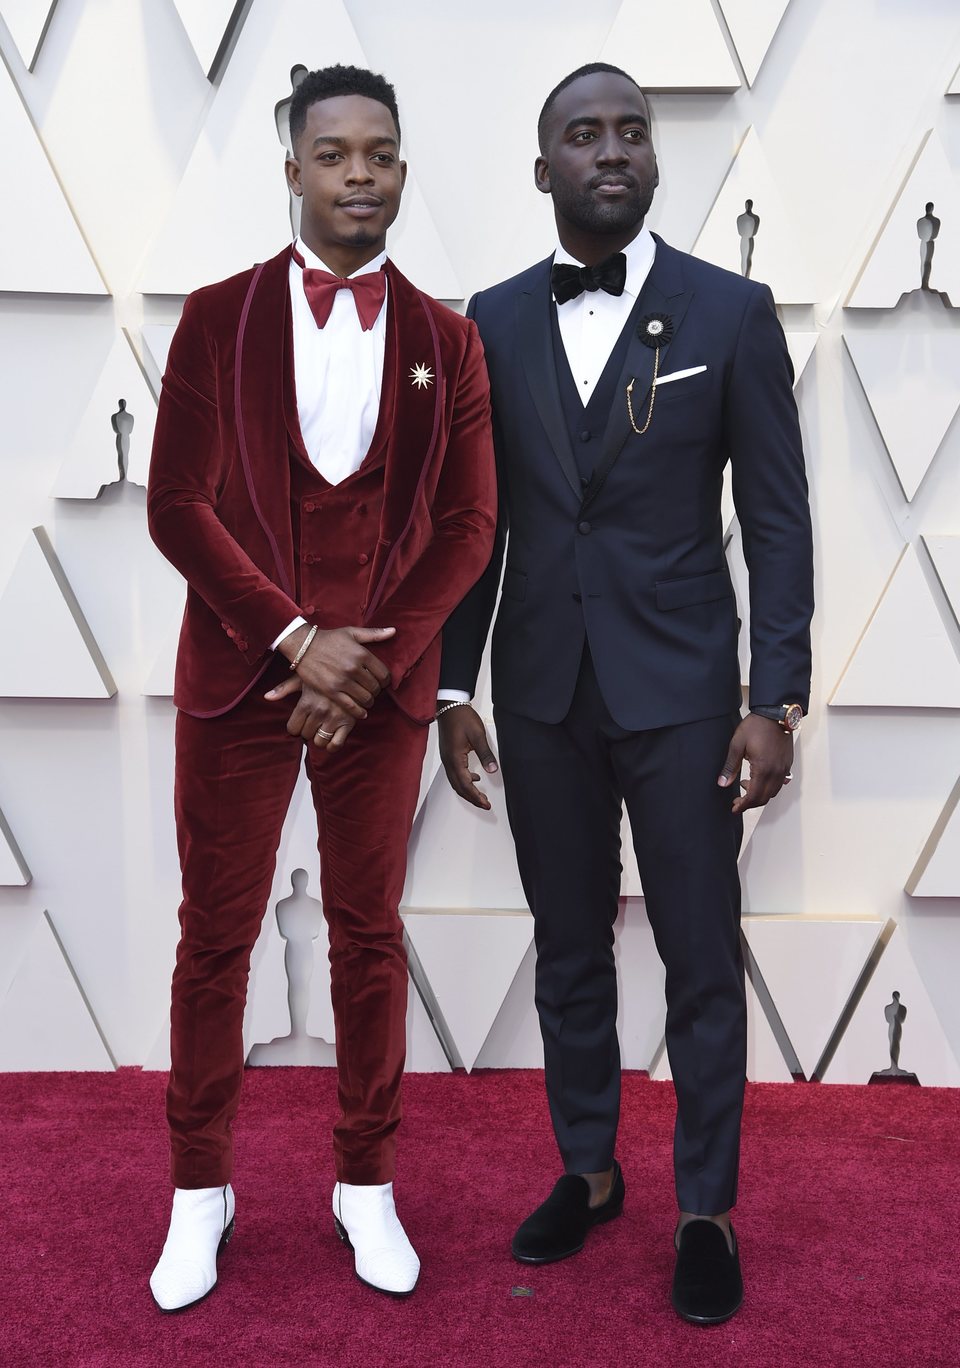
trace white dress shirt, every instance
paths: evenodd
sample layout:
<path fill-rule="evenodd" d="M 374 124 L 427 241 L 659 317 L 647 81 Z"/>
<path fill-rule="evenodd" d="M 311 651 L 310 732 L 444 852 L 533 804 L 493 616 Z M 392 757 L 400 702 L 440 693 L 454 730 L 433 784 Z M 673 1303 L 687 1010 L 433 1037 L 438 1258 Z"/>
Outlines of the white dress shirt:
<path fill-rule="evenodd" d="M 289 270 L 295 382 L 298 416 L 306 452 L 315 468 L 334 486 L 358 470 L 368 452 L 378 421 L 385 349 L 387 297 L 371 329 L 362 330 L 351 290 L 338 290 L 326 326 L 318 328 L 303 288 L 302 268 L 292 257 Z M 299 239 L 295 244 L 307 267 L 336 274 Z M 385 251 L 352 274 L 357 276 L 381 270 L 386 260 Z M 306 620 L 298 616 L 274 641 L 273 648 Z"/>
<path fill-rule="evenodd" d="M 587 292 L 556 306 L 559 328 L 567 359 L 582 403 L 586 406 L 627 321 L 653 264 L 656 244 L 647 228 L 642 228 L 637 237 L 624 249 L 627 265 L 625 286 L 622 296 L 613 296 L 601 290 Z M 559 246 L 554 255 L 554 264 L 584 265 Z"/>
<path fill-rule="evenodd" d="M 656 244 L 649 230 L 645 226 L 633 241 L 623 249 L 627 262 L 625 287 L 622 296 L 613 296 L 601 290 L 587 292 L 556 306 L 560 333 L 569 366 L 582 402 L 586 406 L 629 317 L 654 261 Z M 439 689 L 437 701 L 468 702 L 470 695 L 463 690 Z M 554 255 L 554 263 L 568 263 L 580 266 L 584 265 L 558 245 Z"/>

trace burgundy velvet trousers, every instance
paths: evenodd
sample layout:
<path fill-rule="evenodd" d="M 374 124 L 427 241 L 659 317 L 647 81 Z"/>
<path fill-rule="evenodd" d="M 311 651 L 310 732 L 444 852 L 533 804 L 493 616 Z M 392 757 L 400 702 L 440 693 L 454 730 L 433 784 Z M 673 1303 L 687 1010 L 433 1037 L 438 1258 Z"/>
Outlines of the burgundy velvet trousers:
<path fill-rule="evenodd" d="M 295 700 L 268 703 L 262 696 L 286 671 L 282 661 L 228 714 L 211 720 L 177 715 L 175 809 L 183 882 L 181 933 L 172 986 L 170 1079 L 167 1094 L 174 1185 L 183 1188 L 218 1186 L 230 1180 L 233 1160 L 232 1125 L 238 1106 L 244 1063 L 242 1028 L 250 960 L 269 897 L 282 827 L 304 755 L 318 819 L 322 903 L 328 926 L 341 1115 L 333 1127 L 337 1178 L 358 1185 L 392 1181 L 406 1040 L 407 970 L 398 911 L 428 729 L 412 722 L 384 695 L 351 733 L 340 755 L 331 755 L 288 735 L 284 728 Z"/>

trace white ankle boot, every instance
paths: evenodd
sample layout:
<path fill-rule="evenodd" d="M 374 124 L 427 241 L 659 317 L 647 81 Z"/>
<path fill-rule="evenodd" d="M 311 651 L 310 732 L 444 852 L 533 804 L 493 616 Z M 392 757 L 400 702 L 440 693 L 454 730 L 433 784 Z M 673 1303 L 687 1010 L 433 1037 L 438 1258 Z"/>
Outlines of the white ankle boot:
<path fill-rule="evenodd" d="M 150 1279 L 150 1288 L 156 1304 L 163 1312 L 181 1311 L 196 1304 L 211 1292 L 217 1281 L 217 1256 L 233 1234 L 235 1203 L 232 1187 L 228 1184 L 223 1187 L 196 1189 L 175 1189 L 170 1225 L 163 1251 Z"/>
<path fill-rule="evenodd" d="M 380 1185 L 352 1185 L 336 1183 L 333 1194 L 334 1225 L 340 1237 L 354 1252 L 356 1273 L 360 1280 L 375 1289 L 397 1296 L 406 1296 L 413 1292 L 419 1276 L 420 1262 L 396 1214 L 392 1183 Z"/>

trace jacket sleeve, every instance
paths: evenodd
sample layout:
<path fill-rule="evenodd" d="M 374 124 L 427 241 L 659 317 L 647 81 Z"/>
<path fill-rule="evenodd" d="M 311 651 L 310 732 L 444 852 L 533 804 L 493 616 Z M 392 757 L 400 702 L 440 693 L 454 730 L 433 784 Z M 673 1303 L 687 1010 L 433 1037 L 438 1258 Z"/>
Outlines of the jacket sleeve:
<path fill-rule="evenodd" d="M 493 414 L 493 435 L 496 458 L 498 501 L 498 512 L 492 554 L 482 575 L 454 610 L 444 627 L 439 688 L 461 690 L 474 695 L 484 649 L 494 613 L 501 576 L 508 526 L 508 508 L 506 472 L 501 456 L 503 443 L 498 439 L 497 419 Z M 470 300 L 467 310 L 467 318 L 476 318 L 478 296 Z"/>
<path fill-rule="evenodd" d="M 397 637 L 375 646 L 375 651 L 391 671 L 393 685 L 398 685 L 422 657 L 454 609 L 481 574 L 490 558 L 496 523 L 496 480 L 491 428 L 489 386 L 482 346 L 475 326 L 471 325 L 465 353 L 456 384 L 451 425 L 431 513 L 434 531 L 430 543 L 394 592 L 378 607 L 370 626 L 394 626 Z"/>
<path fill-rule="evenodd" d="M 751 668 L 750 701 L 768 705 L 797 702 L 808 709 L 811 671 L 810 623 L 814 605 L 812 532 L 799 421 L 793 393 L 793 370 L 770 290 L 765 286 L 753 290 L 744 313 L 725 395 L 725 439 L 731 462 L 734 500 L 741 528 L 744 555 L 749 574 Z"/>
<path fill-rule="evenodd" d="M 217 398 L 217 375 L 213 347 L 203 317 L 201 299 L 196 294 L 188 298 L 170 349 L 160 397 L 147 493 L 148 528 L 154 543 L 221 620 L 221 624 L 245 658 L 254 661 L 263 656 L 280 633 L 300 612 L 299 607 L 256 565 L 217 515 L 219 499 L 234 454 L 223 450 Z"/>

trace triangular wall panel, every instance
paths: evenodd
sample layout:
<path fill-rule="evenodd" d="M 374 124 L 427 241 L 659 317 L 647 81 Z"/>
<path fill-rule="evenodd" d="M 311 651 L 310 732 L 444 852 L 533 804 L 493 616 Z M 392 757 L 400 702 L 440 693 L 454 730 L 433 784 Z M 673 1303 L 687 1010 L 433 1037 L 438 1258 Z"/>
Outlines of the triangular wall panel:
<path fill-rule="evenodd" d="M 25 65 L 29 70 L 33 69 L 58 0 L 3 0 L 0 4 L 0 15 L 7 27 Z"/>
<path fill-rule="evenodd" d="M 960 96 L 960 65 L 958 68 L 946 92 L 947 96 Z"/>
<path fill-rule="evenodd" d="M 168 353 L 176 328 L 176 324 L 145 324 L 141 331 L 144 349 L 144 361 L 153 364 L 159 382 L 165 372 Z"/>
<path fill-rule="evenodd" d="M 783 915 L 743 917 L 743 931 L 755 962 L 806 1077 L 810 1079 L 848 1003 L 885 923 L 880 919 L 833 919 Z"/>
<path fill-rule="evenodd" d="M 5 588 L 0 593 L 0 638 L 7 646 L 0 654 L 0 697 L 63 698 L 106 698 L 115 695 L 117 688 L 44 528 L 33 528 Z"/>
<path fill-rule="evenodd" d="M 769 285 L 778 304 L 815 303 L 819 296 L 817 285 L 808 266 L 805 253 L 795 229 L 794 219 L 785 206 L 755 129 L 751 127 L 746 134 L 701 230 L 693 250 L 694 254 L 738 274 L 747 274 L 745 268 L 748 264 L 750 278 Z M 756 220 L 751 256 L 746 246 L 748 235 L 744 220 L 749 214 Z M 748 200 L 753 208 L 746 209 Z"/>
<path fill-rule="evenodd" d="M 116 1067 L 47 912 L 43 912 L 0 998 L 0 1071 L 112 1071 Z"/>
<path fill-rule="evenodd" d="M 175 6 L 196 54 L 203 72 L 210 77 L 215 59 L 231 24 L 231 20 L 242 7 L 236 0 L 174 0 Z"/>
<path fill-rule="evenodd" d="M 182 606 L 172 619 L 162 645 L 143 685 L 142 692 L 145 696 L 166 697 L 173 697 L 174 689 L 176 661 L 183 615 Z"/>
<path fill-rule="evenodd" d="M 829 701 L 830 706 L 859 707 L 909 707 L 960 708 L 960 664 L 914 549 L 908 545 L 904 551 Z"/>
<path fill-rule="evenodd" d="M 725 91 L 739 89 L 741 82 L 710 0 L 671 0 L 667 5 L 658 0 L 624 0 L 600 54 L 600 59 L 628 70 L 644 91 Z"/>
<path fill-rule="evenodd" d="M 921 288 L 923 266 L 920 221 L 924 219 L 927 203 L 934 203 L 933 216 L 941 221 L 930 261 L 929 288 L 946 295 L 953 306 L 960 305 L 960 185 L 935 132 L 929 130 L 922 141 L 916 157 L 880 229 L 876 240 L 846 301 L 848 307 L 894 308 L 903 294 Z"/>
<path fill-rule="evenodd" d="M 150 389 L 128 334 L 124 331 L 114 342 L 79 421 L 53 490 L 54 495 L 61 498 L 96 499 L 105 487 L 121 479 L 117 432 L 111 422 L 121 408 L 121 399 L 133 422 L 127 453 L 125 476 L 128 482 L 146 487 L 158 405 Z"/>
<path fill-rule="evenodd" d="M 2 811 L 0 811 L 0 886 L 24 886 L 30 883 L 32 876 L 30 871 Z"/>
<path fill-rule="evenodd" d="M 958 626 L 960 628 L 960 535 L 943 535 L 925 534 L 921 538 L 929 554 L 939 580 Z"/>
<path fill-rule="evenodd" d="M 746 76 L 748 84 L 752 86 L 788 5 L 791 0 L 721 0 L 721 8 Z"/>
<path fill-rule="evenodd" d="M 844 341 L 869 402 L 906 499 L 913 500 L 960 406 L 960 332 L 932 331 L 922 332 L 899 330 L 844 332 Z"/>
<path fill-rule="evenodd" d="M 528 912 L 485 912 L 480 910 L 458 913 L 426 912 L 406 908 L 402 919 L 421 969 L 438 1004 L 446 1026 L 464 1067 L 470 1072 L 533 939 L 533 921 Z"/>
<path fill-rule="evenodd" d="M 960 780 L 958 780 L 923 849 L 905 886 L 908 893 L 916 897 L 960 897 Z"/>
<path fill-rule="evenodd" d="M 290 70 L 322 54 L 324 64 L 339 62 L 367 65 L 357 37 L 341 0 L 254 0 L 175 197 L 171 213 L 149 255 L 139 287 L 145 293 L 182 294 L 242 270 L 277 253 L 291 237 L 289 198 L 283 173 L 284 155 L 273 115 L 274 107 L 290 94 Z M 389 236 L 390 257 L 430 295 L 448 299 L 462 297 L 463 291 L 412 173 L 407 181 L 401 213 Z"/>
<path fill-rule="evenodd" d="M 884 1011 L 894 1002 L 893 995 L 896 991 L 907 1014 L 902 1024 L 899 1068 L 916 1074 L 922 1086 L 953 1087 L 960 1085 L 960 1067 L 910 953 L 902 928 L 896 927 L 833 1054 L 824 1068 L 823 1083 L 868 1084 L 872 1074 L 890 1068 L 890 1027 Z"/>
<path fill-rule="evenodd" d="M 0 59 L 0 179 L 4 192 L 4 206 L 0 216 L 0 292 L 16 292 L 102 295 L 108 293 L 26 111 L 5 65 Z"/>
<path fill-rule="evenodd" d="M 819 334 L 815 332 L 786 332 L 785 336 L 787 345 L 794 371 L 794 389 L 798 385 L 817 344 Z"/>

